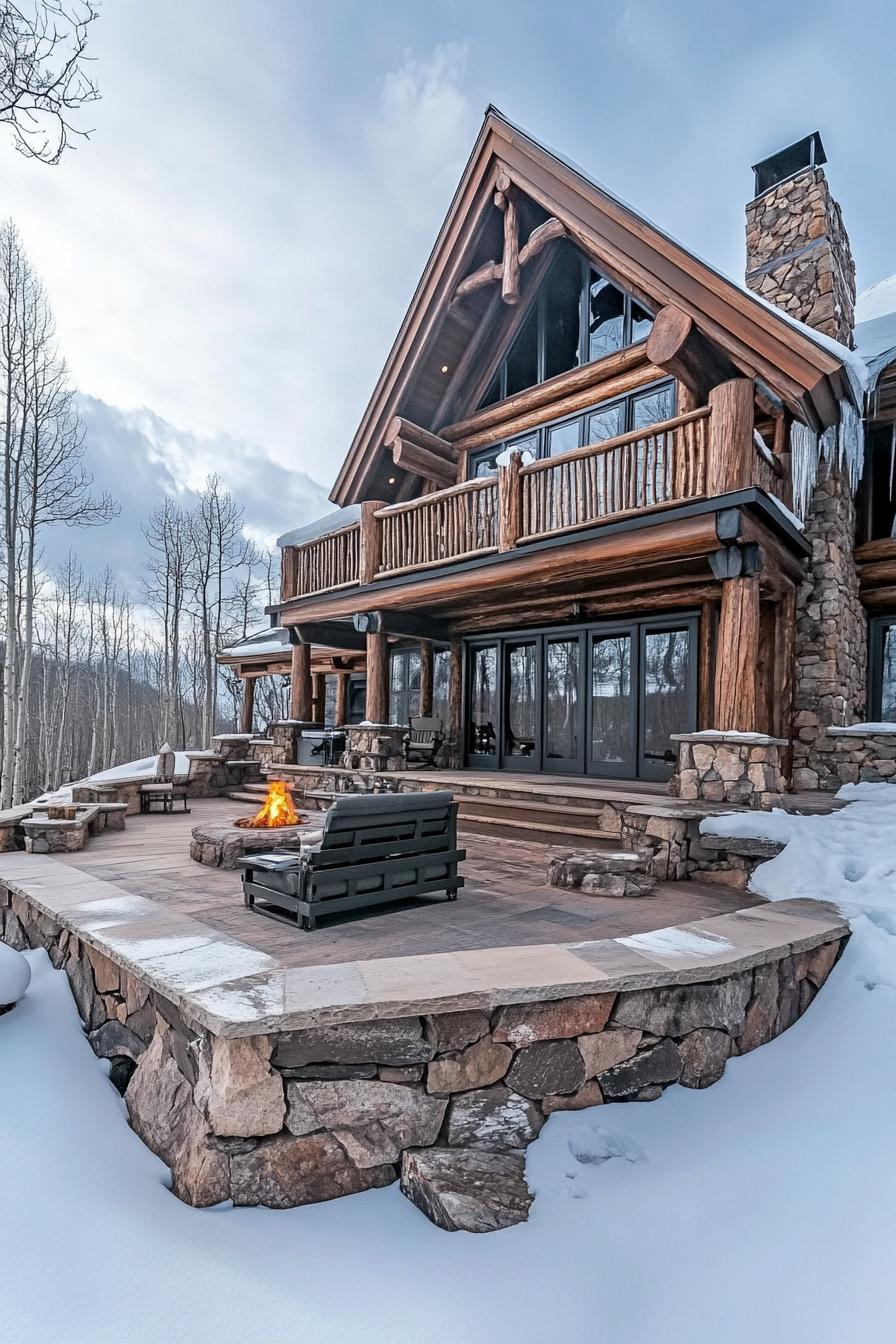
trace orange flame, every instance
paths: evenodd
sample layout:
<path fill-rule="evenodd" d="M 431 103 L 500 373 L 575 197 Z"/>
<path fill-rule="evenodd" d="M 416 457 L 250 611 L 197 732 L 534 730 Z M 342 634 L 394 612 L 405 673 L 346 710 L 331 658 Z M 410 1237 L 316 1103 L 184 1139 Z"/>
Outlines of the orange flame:
<path fill-rule="evenodd" d="M 301 819 L 294 805 L 291 794 L 285 781 L 271 780 L 263 805 L 255 816 L 241 821 L 242 826 L 254 828 L 272 828 L 297 825 Z"/>

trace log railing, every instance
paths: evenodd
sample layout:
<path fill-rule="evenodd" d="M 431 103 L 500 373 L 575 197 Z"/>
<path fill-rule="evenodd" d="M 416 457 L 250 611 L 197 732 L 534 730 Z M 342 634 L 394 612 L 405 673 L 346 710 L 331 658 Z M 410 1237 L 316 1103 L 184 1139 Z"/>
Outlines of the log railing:
<path fill-rule="evenodd" d="M 351 586 L 358 583 L 360 552 L 360 525 L 356 524 L 306 543 L 302 546 L 285 548 L 282 564 L 282 589 L 292 588 L 292 592 L 283 591 L 283 599 Z"/>
<path fill-rule="evenodd" d="M 490 553 L 498 550 L 498 485 L 494 477 L 467 481 L 453 487 L 409 501 L 380 508 L 375 514 L 379 527 L 379 563 L 377 578 L 411 572 L 437 564 Z"/>
<path fill-rule="evenodd" d="M 519 479 L 521 492 L 520 531 L 513 545 L 568 531 L 611 517 L 619 517 L 698 497 L 705 494 L 708 409 L 703 408 L 661 423 L 520 468 Z"/>
<path fill-rule="evenodd" d="M 609 440 L 523 466 L 518 453 L 493 477 L 475 479 L 401 503 L 365 502 L 360 523 L 283 552 L 282 600 L 320 593 L 502 551 L 599 523 L 738 489 L 753 483 L 786 499 L 786 468 L 776 459 L 772 464 L 753 440 L 751 404 L 740 393 L 740 380 L 733 380 L 710 394 L 711 405 Z"/>

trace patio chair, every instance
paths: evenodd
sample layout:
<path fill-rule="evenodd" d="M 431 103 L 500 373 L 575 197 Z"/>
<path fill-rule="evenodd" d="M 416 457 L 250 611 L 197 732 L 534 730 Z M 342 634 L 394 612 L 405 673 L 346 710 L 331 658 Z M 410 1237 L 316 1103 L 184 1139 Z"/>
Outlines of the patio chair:
<path fill-rule="evenodd" d="M 247 855 L 242 861 L 244 902 L 249 910 L 313 931 L 320 916 L 365 909 L 373 910 L 409 898 L 443 893 L 443 899 L 454 900 L 464 881 L 456 869 L 467 853 L 457 848 L 456 831 L 457 806 L 450 792 L 419 792 L 396 795 L 346 795 L 335 798 L 320 832 L 308 837 L 298 851 L 281 849 L 275 853 Z"/>
<path fill-rule="evenodd" d="M 164 813 L 172 814 L 175 801 L 182 801 L 184 813 L 191 811 L 187 806 L 187 795 L 185 786 L 175 784 L 176 756 L 169 743 L 165 742 L 162 746 L 156 759 L 153 780 L 140 785 L 140 813 L 150 813 L 154 805 L 159 805 Z"/>
<path fill-rule="evenodd" d="M 431 768 L 435 766 L 436 759 L 444 741 L 442 732 L 443 722 L 439 717 L 411 717 L 409 721 L 409 730 L 402 739 L 406 765 L 421 764 Z"/>

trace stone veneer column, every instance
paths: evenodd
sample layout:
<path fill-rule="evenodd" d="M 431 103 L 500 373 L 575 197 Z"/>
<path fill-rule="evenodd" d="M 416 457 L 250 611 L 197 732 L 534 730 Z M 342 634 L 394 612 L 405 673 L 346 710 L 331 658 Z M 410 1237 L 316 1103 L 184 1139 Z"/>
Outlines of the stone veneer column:
<path fill-rule="evenodd" d="M 784 791 L 780 760 L 780 749 L 788 745 L 786 740 L 757 733 L 734 733 L 706 730 L 698 733 L 672 735 L 678 747 L 678 767 L 669 785 L 669 792 L 684 800 L 733 804 L 767 810 L 780 805 Z"/>
<path fill-rule="evenodd" d="M 833 746 L 824 729 L 864 717 L 867 617 L 861 605 L 854 558 L 855 503 L 849 484 L 839 469 L 822 460 L 816 485 L 806 514 L 805 533 L 813 548 L 805 581 L 798 592 L 795 656 L 792 787 L 798 790 L 838 787 L 825 761 Z M 855 297 L 855 269 L 840 207 L 833 199 L 823 168 L 814 166 L 775 185 L 747 206 L 747 286 L 788 314 L 851 347 Z"/>

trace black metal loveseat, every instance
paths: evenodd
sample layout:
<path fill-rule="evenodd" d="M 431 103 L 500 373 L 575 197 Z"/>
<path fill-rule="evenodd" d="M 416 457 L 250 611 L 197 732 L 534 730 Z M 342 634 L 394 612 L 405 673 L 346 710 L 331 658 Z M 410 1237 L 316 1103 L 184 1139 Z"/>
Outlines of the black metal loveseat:
<path fill-rule="evenodd" d="M 328 810 L 320 836 L 298 850 L 280 849 L 276 853 L 248 855 L 242 860 L 244 900 L 248 909 L 312 930 L 318 918 L 342 912 L 377 907 L 408 898 L 444 892 L 444 899 L 454 900 L 464 881 L 456 869 L 467 853 L 457 848 L 456 831 L 457 806 L 450 791 L 337 796 Z"/>

